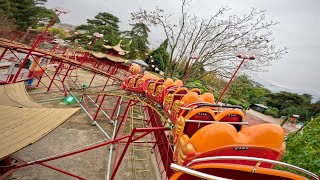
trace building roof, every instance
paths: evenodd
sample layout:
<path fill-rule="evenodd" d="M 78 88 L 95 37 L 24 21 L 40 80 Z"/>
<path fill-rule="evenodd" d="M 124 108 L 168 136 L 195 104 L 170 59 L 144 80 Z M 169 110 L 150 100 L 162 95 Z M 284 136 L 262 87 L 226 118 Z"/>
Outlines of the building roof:
<path fill-rule="evenodd" d="M 128 52 L 126 51 L 121 48 L 121 40 L 117 45 L 113 46 L 107 45 L 103 45 L 104 48 L 108 49 L 112 49 L 118 52 Z"/>
<path fill-rule="evenodd" d="M 150 66 L 146 63 L 144 62 L 146 61 L 140 60 L 136 59 L 138 60 L 133 60 L 130 62 L 135 63 L 144 67 L 148 67 Z"/>
<path fill-rule="evenodd" d="M 267 109 L 268 109 L 268 107 L 262 104 L 253 104 L 255 105 L 262 108 Z"/>
<path fill-rule="evenodd" d="M 114 56 L 100 52 L 95 52 L 91 51 L 90 53 L 96 58 L 102 59 L 105 58 L 111 61 L 116 62 L 125 62 L 128 61 L 119 57 Z"/>

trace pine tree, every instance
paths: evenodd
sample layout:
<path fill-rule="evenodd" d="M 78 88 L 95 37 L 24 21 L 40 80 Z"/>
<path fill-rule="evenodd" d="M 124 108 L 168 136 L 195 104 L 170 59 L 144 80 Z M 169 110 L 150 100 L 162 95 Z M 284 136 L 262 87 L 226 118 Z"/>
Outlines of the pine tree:
<path fill-rule="evenodd" d="M 47 18 L 51 20 L 55 15 L 54 11 L 41 6 L 47 0 L 4 0 L 0 1 L 0 9 L 4 11 L 8 17 L 15 21 L 17 25 L 19 30 L 24 31 L 25 31 L 31 26 L 32 26 L 36 25 L 39 21 L 39 20 L 43 18 Z M 59 23 L 59 20 L 55 21 Z"/>
<path fill-rule="evenodd" d="M 101 12 L 96 15 L 94 19 L 87 19 L 87 24 L 81 25 L 76 28 L 76 30 L 81 30 L 85 31 L 85 33 L 77 36 L 76 38 L 81 40 L 79 41 L 83 43 L 88 41 L 87 35 L 91 36 L 94 34 L 93 33 L 97 32 L 104 35 L 102 40 L 101 40 L 94 45 L 93 50 L 101 50 L 103 42 L 101 41 L 103 40 L 107 40 L 109 45 L 115 45 L 119 42 L 120 38 L 120 35 L 118 23 L 120 22 L 118 17 L 106 12 Z"/>
<path fill-rule="evenodd" d="M 150 31 L 146 24 L 142 23 L 136 23 L 131 26 L 133 26 L 131 31 L 127 32 L 129 31 L 125 32 L 125 33 L 130 40 L 131 40 L 131 42 L 129 46 L 129 51 L 128 58 L 131 59 L 141 59 L 145 60 L 147 56 L 147 54 L 149 50 L 148 45 L 149 43 L 148 38 L 148 34 Z"/>
<path fill-rule="evenodd" d="M 147 62 L 152 68 L 152 65 L 156 66 L 153 68 L 154 71 L 156 67 L 157 68 L 165 73 L 167 68 L 169 61 L 169 53 L 167 51 L 168 43 L 168 39 L 166 39 L 158 48 L 150 53 L 150 56 Z M 155 62 L 151 62 L 152 59 Z"/>

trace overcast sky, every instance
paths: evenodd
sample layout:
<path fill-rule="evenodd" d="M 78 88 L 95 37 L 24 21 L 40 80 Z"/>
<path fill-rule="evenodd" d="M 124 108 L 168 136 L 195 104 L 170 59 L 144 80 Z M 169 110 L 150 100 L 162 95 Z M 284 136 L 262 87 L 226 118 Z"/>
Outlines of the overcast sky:
<path fill-rule="evenodd" d="M 273 36 L 276 40 L 277 45 L 285 46 L 289 49 L 287 54 L 280 60 L 273 62 L 272 66 L 267 68 L 268 72 L 258 73 L 257 76 L 274 84 L 292 89 L 300 89 L 311 90 L 318 93 L 320 92 L 320 11 L 320 0 L 267 0 L 261 1 L 255 0 L 194 0 L 192 3 L 193 12 L 202 17 L 208 17 L 218 9 L 223 6 L 229 6 L 233 13 L 242 13 L 248 11 L 251 7 L 255 7 L 259 9 L 267 10 L 268 19 L 272 19 L 281 23 L 273 28 Z M 77 25 L 86 23 L 86 19 L 91 19 L 99 12 L 109 12 L 119 17 L 121 22 L 120 26 L 121 30 L 130 29 L 129 25 L 130 13 L 140 9 L 153 10 L 157 6 L 171 13 L 175 13 L 181 5 L 180 0 L 86 0 L 48 0 L 46 6 L 51 8 L 58 7 L 63 7 L 71 12 L 60 17 L 63 23 L 67 23 Z M 158 46 L 164 38 L 161 34 L 160 30 L 152 29 L 152 33 L 150 36 L 151 46 Z"/>

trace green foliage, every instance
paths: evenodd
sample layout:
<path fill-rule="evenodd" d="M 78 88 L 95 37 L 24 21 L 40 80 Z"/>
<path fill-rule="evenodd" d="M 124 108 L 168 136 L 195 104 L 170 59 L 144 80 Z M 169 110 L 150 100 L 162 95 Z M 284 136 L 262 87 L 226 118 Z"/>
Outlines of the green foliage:
<path fill-rule="evenodd" d="M 228 101 L 228 104 L 235 105 L 240 105 L 241 103 L 241 102 L 235 99 L 228 99 L 227 103 Z"/>
<path fill-rule="evenodd" d="M 246 76 L 239 76 L 234 79 L 227 92 L 227 95 L 231 96 L 240 101 L 246 101 L 248 98 L 249 100 L 249 92 L 253 85 L 251 83 L 248 77 Z"/>
<path fill-rule="evenodd" d="M 305 125 L 303 129 L 296 133 L 289 135 L 286 141 L 286 152 L 284 156 L 281 161 L 298 166 L 319 175 L 320 173 L 320 155 L 319 157 L 320 151 L 320 117 L 316 117 L 318 118 L 312 120 Z M 280 169 L 284 169 L 279 167 L 278 167 Z"/>
<path fill-rule="evenodd" d="M 310 115 L 311 117 L 315 117 L 320 116 L 320 100 L 315 103 L 310 105 L 309 108 Z"/>
<path fill-rule="evenodd" d="M 199 80 L 195 80 L 191 82 L 188 82 L 186 85 L 190 87 L 196 87 L 200 89 L 202 93 L 204 93 L 208 92 L 208 91 L 204 84 Z"/>
<path fill-rule="evenodd" d="M 169 59 L 169 53 L 167 51 L 168 43 L 168 39 L 166 39 L 157 49 L 151 52 L 149 57 L 146 62 L 151 66 L 152 66 L 152 64 L 160 70 L 164 72 L 165 72 L 168 65 Z M 151 62 L 152 59 L 155 62 Z"/>
<path fill-rule="evenodd" d="M 264 114 L 272 116 L 275 118 L 278 118 L 279 116 L 279 109 L 278 109 L 274 107 L 270 107 L 262 113 L 264 113 Z"/>
<path fill-rule="evenodd" d="M 60 28 L 56 27 L 51 27 L 48 29 L 48 33 L 49 31 L 52 35 L 53 34 L 58 37 L 62 39 L 65 39 L 67 36 L 67 32 Z M 36 30 L 41 31 L 42 31 L 46 28 L 44 27 L 39 27 L 37 28 L 36 29 Z"/>
<path fill-rule="evenodd" d="M 147 25 L 142 23 L 136 23 L 132 25 L 132 30 L 130 31 L 124 32 L 125 34 L 130 40 L 128 58 L 131 59 L 146 59 L 149 50 L 148 46 L 149 42 L 148 41 L 148 34 L 150 31 Z"/>
<path fill-rule="evenodd" d="M 40 22 L 44 23 L 45 21 L 44 20 L 50 21 L 55 15 L 54 11 L 41 6 L 47 0 L 2 0 L 4 1 L 0 1 L 0 9 L 4 11 L 5 11 L 7 16 L 15 21 L 17 25 L 19 30 L 25 31 L 29 28 L 33 26 L 37 26 L 38 24 L 43 25 Z M 60 22 L 58 18 L 56 22 Z"/>
<path fill-rule="evenodd" d="M 94 19 L 87 19 L 87 24 L 76 27 L 76 30 L 85 32 L 74 37 L 79 40 L 79 43 L 83 44 L 87 44 L 86 48 L 88 48 L 90 43 L 92 42 L 93 36 L 94 33 L 97 32 L 104 35 L 102 39 L 98 40 L 97 41 L 93 47 L 92 50 L 96 51 L 100 51 L 102 49 L 103 41 L 104 40 L 108 42 L 106 43 L 113 46 L 119 43 L 120 39 L 120 35 L 118 23 L 120 22 L 118 18 L 118 17 L 106 12 L 101 12 L 96 15 Z M 86 36 L 92 36 L 91 40 Z"/>
<path fill-rule="evenodd" d="M 10 19 L 8 17 L 4 11 L 0 9 L 0 30 L 3 31 L 5 30 L 8 31 L 12 30 L 16 28 L 15 22 L 14 22 Z"/>

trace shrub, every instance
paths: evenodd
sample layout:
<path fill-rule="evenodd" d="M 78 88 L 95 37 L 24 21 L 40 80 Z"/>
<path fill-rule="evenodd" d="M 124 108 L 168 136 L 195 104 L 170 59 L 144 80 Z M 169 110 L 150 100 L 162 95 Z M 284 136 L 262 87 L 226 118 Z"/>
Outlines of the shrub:
<path fill-rule="evenodd" d="M 245 109 L 248 109 L 250 105 L 250 103 L 248 102 L 243 102 L 239 105 L 241 106 Z"/>
<path fill-rule="evenodd" d="M 284 156 L 281 161 L 303 168 L 314 173 L 318 175 L 320 174 L 320 155 L 319 157 L 320 151 L 320 116 L 310 121 L 299 131 L 295 133 L 289 135 L 286 141 L 286 152 Z M 278 167 L 278 169 L 283 169 L 282 167 Z"/>
<path fill-rule="evenodd" d="M 277 108 L 273 107 L 269 107 L 268 109 L 264 111 L 264 114 L 272 116 L 276 118 L 279 116 L 279 110 Z"/>
<path fill-rule="evenodd" d="M 235 99 L 228 99 L 227 103 L 228 101 L 228 104 L 235 105 L 240 105 L 241 103 L 241 102 Z"/>

